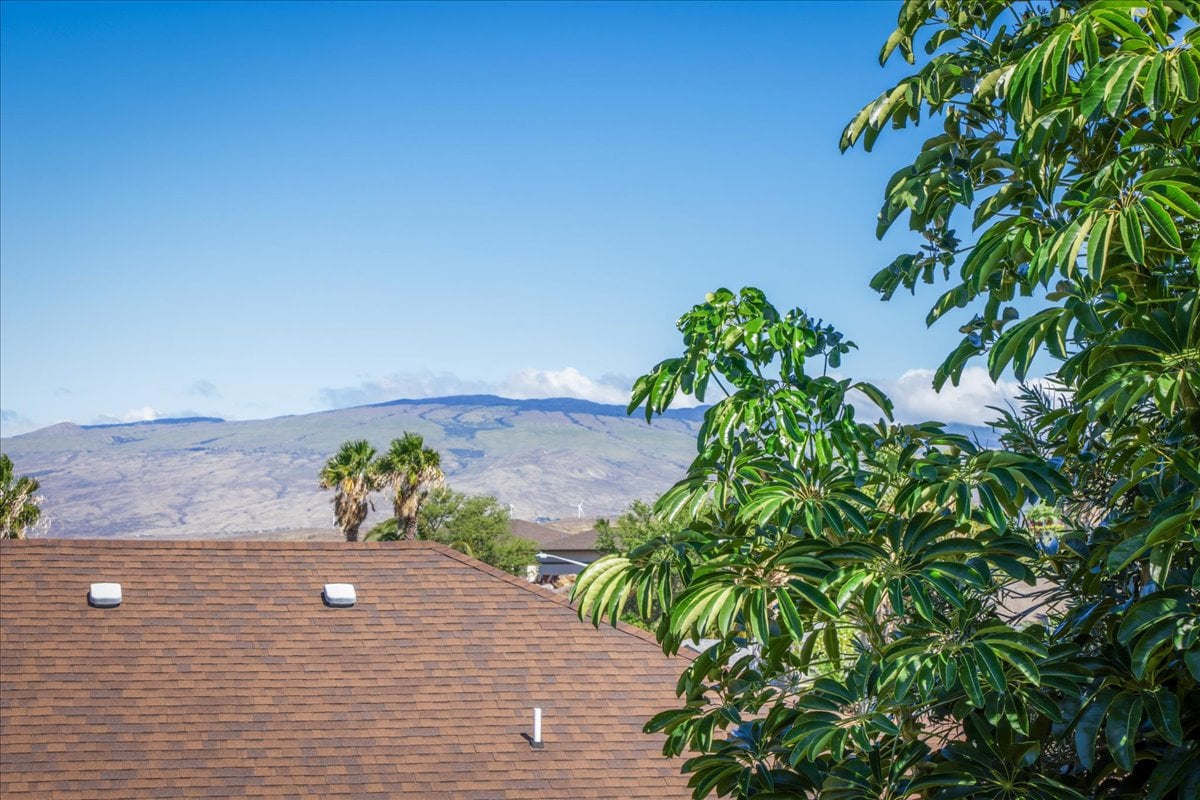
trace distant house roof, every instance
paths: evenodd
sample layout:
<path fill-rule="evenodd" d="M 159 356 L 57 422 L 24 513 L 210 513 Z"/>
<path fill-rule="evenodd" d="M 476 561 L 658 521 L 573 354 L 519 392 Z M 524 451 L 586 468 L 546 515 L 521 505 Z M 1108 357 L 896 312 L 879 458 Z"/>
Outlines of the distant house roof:
<path fill-rule="evenodd" d="M 514 536 L 526 539 L 534 542 L 540 546 L 563 539 L 563 531 L 541 524 L 518 519 L 510 519 L 510 530 Z"/>
<path fill-rule="evenodd" d="M 576 532 L 567 533 L 556 527 L 515 519 L 510 521 L 510 529 L 514 535 L 531 540 L 538 544 L 542 550 L 547 552 L 568 551 L 594 551 L 596 546 L 595 541 L 598 533 L 594 527 Z"/>
<path fill-rule="evenodd" d="M 565 535 L 560 535 L 558 539 L 546 543 L 543 549 L 549 552 L 570 551 L 595 551 L 597 532 L 594 528 L 583 532 Z"/>
<path fill-rule="evenodd" d="M 580 518 L 576 517 L 568 517 L 566 518 L 555 519 L 545 523 L 547 527 L 554 528 L 566 534 L 571 534 L 583 532 L 595 528 L 599 518 L 591 517 Z"/>
<path fill-rule="evenodd" d="M 640 730 L 650 715 L 678 704 L 673 687 L 683 664 L 665 658 L 652 638 L 630 627 L 592 629 L 560 598 L 448 548 L 431 543 L 197 542 L 32 540 L 0 543 L 0 751 L 0 795 L 6 798 L 290 797 L 421 798 L 684 798 L 690 796 L 678 762 L 661 756 L 662 739 Z M 121 583 L 121 605 L 108 609 L 89 606 L 89 585 L 99 582 Z M 326 583 L 352 583 L 357 601 L 351 608 L 329 608 L 321 598 Z M 535 705 L 543 709 L 544 750 L 527 743 Z"/>

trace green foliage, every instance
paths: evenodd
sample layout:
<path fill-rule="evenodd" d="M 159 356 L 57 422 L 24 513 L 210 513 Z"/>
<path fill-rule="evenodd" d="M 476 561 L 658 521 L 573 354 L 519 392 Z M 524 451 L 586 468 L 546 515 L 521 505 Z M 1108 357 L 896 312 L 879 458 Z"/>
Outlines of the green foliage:
<path fill-rule="evenodd" d="M 1139 389 L 1168 413 L 1193 402 L 1200 384 L 1189 364 L 1194 359 L 1197 232 L 1200 227 L 1200 53 L 1196 51 L 1198 6 L 1193 0 L 1067 2 L 1022 8 L 996 0 L 914 0 L 903 5 L 899 28 L 884 47 L 884 60 L 897 48 L 910 61 L 921 36 L 930 60 L 858 114 L 843 134 L 843 150 L 861 140 L 868 150 L 884 126 L 901 127 L 925 117 L 941 117 L 942 131 L 925 142 L 917 159 L 890 180 L 878 225 L 880 236 L 907 212 L 909 223 L 927 242 L 918 252 L 901 255 L 871 281 L 886 299 L 897 289 L 958 274 L 928 314 L 930 324 L 953 310 L 975 306 L 975 315 L 961 327 L 965 338 L 939 369 L 936 384 L 957 379 L 968 360 L 986 352 L 993 378 L 1010 366 L 1021 379 L 1041 350 L 1064 362 L 1060 370 L 1067 385 L 1119 412 L 1116 394 L 1126 399 L 1147 373 L 1172 375 L 1158 388 L 1155 380 Z M 1046 294 L 1049 306 L 1023 321 L 1010 304 L 1016 295 Z M 954 226 L 970 220 L 975 242 L 966 247 Z"/>
<path fill-rule="evenodd" d="M 491 565 L 516 575 L 522 575 L 527 567 L 536 563 L 537 546 L 534 542 L 512 535 L 509 525 L 509 512 L 494 497 L 468 495 L 454 491 L 446 486 L 432 490 L 419 510 L 416 539 L 440 542 Z M 387 541 L 405 538 L 397 534 L 397 521 L 394 517 L 374 527 L 366 536 L 366 540 Z"/>
<path fill-rule="evenodd" d="M 16 477 L 13 463 L 7 454 L 0 453 L 0 538 L 9 539 L 19 539 L 24 538 L 28 529 L 37 524 L 41 518 L 40 499 L 37 495 L 40 485 L 36 479 L 28 476 Z"/>
<path fill-rule="evenodd" d="M 1200 796 L 1200 305 L 1197 298 L 1200 257 L 1200 5 L 1192 0 L 1105 0 L 1018 5 L 998 0 L 909 0 L 882 54 L 925 63 L 853 118 L 841 145 L 871 147 L 882 130 L 940 117 L 940 129 L 887 185 L 879 235 L 904 216 L 926 244 L 900 257 L 871 280 L 883 296 L 955 276 L 928 315 L 930 325 L 956 309 L 969 309 L 962 342 L 938 369 L 935 385 L 957 380 L 972 358 L 985 357 L 994 378 L 1009 369 L 1024 380 L 1038 354 L 1050 361 L 1059 398 L 1032 387 L 999 423 L 1006 451 L 987 451 L 935 424 L 860 423 L 849 400 L 857 392 L 889 414 L 889 403 L 876 388 L 827 376 L 851 344 L 797 310 L 781 315 L 757 290 L 717 291 L 679 320 L 685 351 L 637 381 L 630 409 L 661 414 L 681 391 L 703 399 L 711 382 L 726 395 L 706 412 L 697 457 L 687 477 L 661 499 L 654 512 L 681 527 L 669 540 L 593 563 L 575 585 L 582 616 L 614 617 L 630 597 L 643 615 L 656 604 L 667 610 L 654 629 L 667 653 L 705 632 L 721 639 L 686 669 L 678 684 L 684 706 L 655 716 L 647 729 L 665 732 L 667 754 L 687 753 L 695 796 L 855 798 L 1192 798 Z M 1011 585 L 1039 580 L 1046 622 L 1029 624 L 1000 605 Z M 1052 507 L 1063 528 L 1050 540 L 1024 527 L 1023 509 L 1037 503 Z M 1041 309 L 1023 320 L 1013 302 L 1017 296 L 1045 298 Z"/>
<path fill-rule="evenodd" d="M 669 596 L 681 586 L 679 580 L 672 576 L 672 570 L 678 569 L 678 564 L 661 564 L 669 559 L 674 563 L 681 553 L 672 547 L 673 540 L 682 535 L 684 526 L 680 522 L 667 520 L 656 514 L 653 505 L 636 499 L 614 524 L 602 519 L 597 521 L 596 549 L 602 553 L 640 559 L 644 569 L 656 569 L 655 564 L 659 564 L 659 579 L 672 582 L 672 586 L 663 588 L 660 595 Z M 641 605 L 632 598 L 627 598 L 620 620 L 652 632 L 662 619 L 663 609 L 656 598 L 645 598 Z M 683 551 L 682 558 L 690 558 L 691 552 Z"/>
<path fill-rule="evenodd" d="M 888 187 L 880 230 L 905 215 L 928 244 L 920 253 L 902 256 L 874 280 L 885 296 L 901 285 L 914 290 L 917 276 L 932 281 L 934 264 L 957 276 L 930 313 L 930 323 L 955 307 L 973 310 L 962 345 L 943 363 L 937 380 L 956 379 L 969 359 L 985 355 L 994 378 L 1010 367 L 1022 379 L 1039 352 L 1049 356 L 1062 400 L 1026 391 L 1019 414 L 1005 414 L 1001 425 L 1008 448 L 1056 464 L 1073 488 L 1058 501 L 1060 547 L 1044 563 L 1066 604 L 1055 639 L 1073 645 L 1094 676 L 1080 697 L 1062 700 L 1077 753 L 1073 775 L 1082 791 L 1112 796 L 1191 797 L 1200 794 L 1197 694 L 1200 658 L 1196 548 L 1200 502 L 1200 308 L 1197 299 L 1200 251 L 1200 4 L 1191 1 L 1101 2 L 1032 7 L 1016 19 L 1003 3 L 907 3 L 894 44 L 911 52 L 915 36 L 927 34 L 931 57 L 886 114 L 914 121 L 922 112 L 943 117 L 943 130 Z M 848 127 L 844 147 L 862 135 L 867 146 L 883 120 L 866 112 Z M 1043 309 L 1021 321 L 1009 303 L 1015 294 L 1044 298 Z M 973 244 L 960 246 L 951 219 L 972 212 Z"/>
<path fill-rule="evenodd" d="M 1025 512 L 1026 519 L 1031 526 L 1036 526 L 1040 528 L 1053 527 L 1059 527 L 1059 517 L 1057 512 L 1053 507 L 1041 504 L 1032 507 Z"/>
<path fill-rule="evenodd" d="M 421 506 L 431 490 L 444 484 L 444 474 L 440 467 L 440 454 L 434 449 L 425 447 L 423 439 L 419 434 L 406 432 L 400 437 L 391 441 L 389 448 L 373 466 L 379 483 L 391 487 L 393 492 L 393 508 L 398 530 L 403 538 L 416 538 Z"/>
<path fill-rule="evenodd" d="M 344 443 L 339 450 L 325 465 L 319 475 L 319 485 L 324 489 L 331 489 L 335 492 L 333 500 L 335 519 L 348 542 L 357 541 L 360 528 L 370 509 L 370 494 L 380 487 L 375 464 L 375 449 L 364 439 Z"/>
<path fill-rule="evenodd" d="M 369 495 L 389 487 L 393 491 L 394 529 L 400 531 L 399 538 L 416 538 L 420 508 L 430 491 L 444 482 L 444 475 L 440 468 L 440 453 L 425 446 L 421 436 L 406 431 L 401 437 L 392 440 L 387 451 L 377 458 L 375 449 L 367 440 L 347 441 L 322 469 L 319 478 L 320 488 L 336 490 L 333 500 L 337 524 L 342 528 L 347 541 L 357 541 L 359 530 L 373 506 Z"/>
<path fill-rule="evenodd" d="M 700 374 L 730 392 L 706 411 L 697 457 L 687 477 L 660 499 L 655 511 L 678 526 L 674 536 L 626 554 L 606 556 L 584 571 L 575 585 L 582 615 L 613 618 L 629 598 L 648 620 L 655 605 L 667 610 L 654 628 L 667 653 L 706 635 L 720 639 L 685 671 L 679 686 L 687 705 L 652 719 L 649 728 L 667 733 L 667 753 L 700 752 L 688 765 L 698 797 L 708 793 L 882 797 L 925 776 L 934 760 L 925 741 L 959 731 L 965 718 L 977 719 L 989 735 L 1033 736 L 1058 686 L 1074 687 L 1088 676 L 1052 648 L 1044 628 L 1017 630 L 996 611 L 999 588 L 1016 581 L 1032 581 L 1037 550 L 1031 536 L 1011 522 L 1026 503 L 1070 489 L 1055 471 L 1034 457 L 985 450 L 935 424 L 859 423 L 851 399 L 856 394 L 889 412 L 888 398 L 872 386 L 825 375 L 832 361 L 853 346 L 836 332 L 796 310 L 782 315 L 756 289 L 715 292 L 678 322 L 689 352 L 664 362 L 635 385 L 634 403 L 665 409 L 679 389 L 694 394 Z"/>
<path fill-rule="evenodd" d="M 597 535 L 595 542 L 597 551 L 610 554 L 627 553 L 640 547 L 655 539 L 668 538 L 676 532 L 678 527 L 659 518 L 654 513 L 653 506 L 641 500 L 634 500 L 614 524 L 605 519 L 598 520 L 596 524 Z"/>

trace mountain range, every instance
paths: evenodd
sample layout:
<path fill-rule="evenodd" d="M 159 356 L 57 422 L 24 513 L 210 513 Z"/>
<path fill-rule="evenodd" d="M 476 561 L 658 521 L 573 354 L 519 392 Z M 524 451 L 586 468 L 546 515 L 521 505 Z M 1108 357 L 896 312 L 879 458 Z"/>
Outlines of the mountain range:
<path fill-rule="evenodd" d="M 635 499 L 652 500 L 681 478 L 694 457 L 704 408 L 671 410 L 648 424 L 641 415 L 627 416 L 624 407 L 568 398 L 519 400 L 486 395 L 403 400 L 264 420 L 228 421 L 210 416 L 103 425 L 59 424 L 0 441 L 0 448 L 13 459 L 16 472 L 40 479 L 44 522 L 36 534 L 60 537 L 293 538 L 336 538 L 330 493 L 319 489 L 316 478 L 323 464 L 346 440 L 367 439 L 379 450 L 407 430 L 419 434 L 440 453 L 449 485 L 460 492 L 494 495 L 518 519 L 618 516 Z M 950 424 L 949 429 L 994 445 L 995 434 L 988 428 Z M 368 526 L 389 517 L 391 501 L 380 494 Z"/>
<path fill-rule="evenodd" d="M 345 440 L 366 439 L 380 449 L 407 430 L 419 434 L 440 453 L 448 482 L 455 490 L 494 495 L 518 518 L 569 518 L 582 513 L 588 517 L 617 515 L 634 499 L 653 499 L 682 476 L 695 454 L 695 439 L 704 409 L 673 410 L 648 425 L 641 416 L 628 417 L 624 408 L 575 399 L 515 400 L 492 396 L 457 396 L 393 402 L 263 420 L 231 421 L 206 417 L 104 425 L 61 424 L 2 440 L 2 450 L 13 459 L 17 472 L 39 478 L 48 528 L 40 534 L 64 537 L 228 537 L 333 527 L 331 495 L 317 487 L 318 470 Z M 391 502 L 379 495 L 378 509 L 368 523 L 387 518 Z"/>

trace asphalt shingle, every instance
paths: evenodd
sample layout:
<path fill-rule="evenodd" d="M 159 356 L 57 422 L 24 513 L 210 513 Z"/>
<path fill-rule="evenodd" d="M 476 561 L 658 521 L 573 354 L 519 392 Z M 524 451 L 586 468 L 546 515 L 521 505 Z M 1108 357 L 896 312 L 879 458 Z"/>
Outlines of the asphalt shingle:
<path fill-rule="evenodd" d="M 679 763 L 661 756 L 662 738 L 641 731 L 649 716 L 678 704 L 673 687 L 684 662 L 665 658 L 650 636 L 629 627 L 592 629 L 559 597 L 440 545 L 428 543 L 188 542 L 31 540 L 0 544 L 0 792 L 4 797 L 129 798 L 183 797 L 682 798 L 689 796 Z M 122 583 L 123 603 L 112 610 L 88 606 L 88 586 L 100 580 Z M 359 599 L 353 608 L 335 610 L 321 602 L 325 583 L 352 583 Z M 534 750 L 521 734 L 531 732 L 533 707 L 543 708 L 544 750 Z"/>

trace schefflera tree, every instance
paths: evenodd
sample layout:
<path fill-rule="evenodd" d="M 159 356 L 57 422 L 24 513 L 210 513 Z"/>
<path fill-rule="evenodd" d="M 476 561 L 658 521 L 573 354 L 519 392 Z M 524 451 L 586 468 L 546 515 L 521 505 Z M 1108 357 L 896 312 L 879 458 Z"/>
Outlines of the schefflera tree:
<path fill-rule="evenodd" d="M 1053 645 L 1045 627 L 1014 627 L 998 610 L 1001 588 L 1014 581 L 1033 582 L 1037 550 L 1030 535 L 1009 523 L 1034 498 L 1052 502 L 1070 487 L 1039 458 L 985 449 L 933 422 L 916 425 L 858 421 L 854 399 L 891 414 L 891 403 L 874 385 L 828 376 L 854 344 L 798 310 L 780 314 L 757 289 L 718 289 L 678 321 L 687 350 L 636 381 L 631 409 L 644 404 L 648 418 L 665 410 L 680 392 L 705 400 L 715 389 L 725 395 L 707 410 L 689 475 L 661 498 L 656 509 L 667 519 L 686 519 L 686 530 L 591 564 L 575 585 L 581 614 L 617 619 L 628 601 L 649 621 L 655 605 L 666 610 L 655 631 L 666 652 L 675 654 L 686 641 L 717 640 L 685 669 L 678 685 L 685 705 L 656 716 L 647 729 L 665 731 L 667 754 L 699 753 L 686 763 L 697 798 L 708 794 L 886 799 L 962 783 L 1002 785 L 1025 761 L 1056 705 L 1055 692 L 1077 692 L 1088 677 L 1073 648 Z M 954 755 L 934 755 L 937 747 L 953 742 Z"/>
<path fill-rule="evenodd" d="M 757 291 L 717 292 L 679 321 L 687 350 L 637 382 L 632 407 L 661 412 L 680 391 L 701 397 L 717 383 L 729 393 L 707 413 L 693 470 L 657 507 L 660 514 L 686 522 L 686 532 L 595 563 L 576 585 L 582 611 L 598 621 L 626 603 L 668 608 L 656 632 L 668 653 L 700 635 L 719 640 L 683 671 L 680 708 L 663 712 L 648 727 L 667 732 L 667 752 L 696 754 L 686 763 L 697 796 L 863 798 L 1196 798 L 1200 793 L 1200 577 L 1196 569 L 1200 510 L 1200 171 L 1200 59 L 1196 51 L 1200 6 L 1190 0 L 1012 3 L 993 0 L 917 0 L 905 3 L 881 57 L 929 58 L 850 122 L 841 145 L 872 144 L 883 129 L 938 118 L 939 130 L 888 184 L 878 234 L 905 218 L 926 244 L 880 271 L 871 284 L 883 294 L 949 280 L 927 322 L 966 308 L 962 341 L 936 373 L 938 387 L 980 357 L 996 378 L 1009 369 L 1023 380 L 1040 353 L 1064 399 L 1052 403 L 1036 391 L 1003 423 L 1008 451 L 983 450 L 933 423 L 863 425 L 848 402 L 857 389 L 887 410 L 877 390 L 825 375 L 849 345 L 799 312 L 780 316 Z M 999 606 L 1008 584 L 1046 580 L 1048 624 L 1031 624 Z M 1054 552 L 1040 552 L 1019 513 L 1033 499 L 1056 506 L 1064 523 Z"/>
<path fill-rule="evenodd" d="M 966 364 L 984 358 L 993 379 L 1010 369 L 1023 380 L 1039 355 L 1065 397 L 1059 404 L 1027 392 L 1019 415 L 1005 415 L 1006 444 L 1057 465 L 1072 487 L 1058 502 L 1065 524 L 1058 553 L 1040 563 L 1062 603 L 1052 641 L 1071 645 L 1091 676 L 1080 694 L 1061 696 L 1052 747 L 1039 757 L 1081 793 L 1093 797 L 1200 798 L 1200 575 L 1197 560 L 1200 514 L 1200 40 L 1200 2 L 1181 0 L 1028 3 L 923 0 L 905 3 L 881 59 L 897 53 L 913 64 L 922 48 L 929 56 L 917 71 L 862 110 L 845 131 L 841 146 L 870 145 L 882 130 L 936 117 L 941 124 L 912 164 L 888 183 L 878 233 L 905 219 L 926 244 L 899 257 L 871 282 L 884 295 L 942 279 L 950 282 L 928 313 L 929 324 L 965 308 L 961 342 L 939 368 L 934 385 L 958 380 Z"/>

